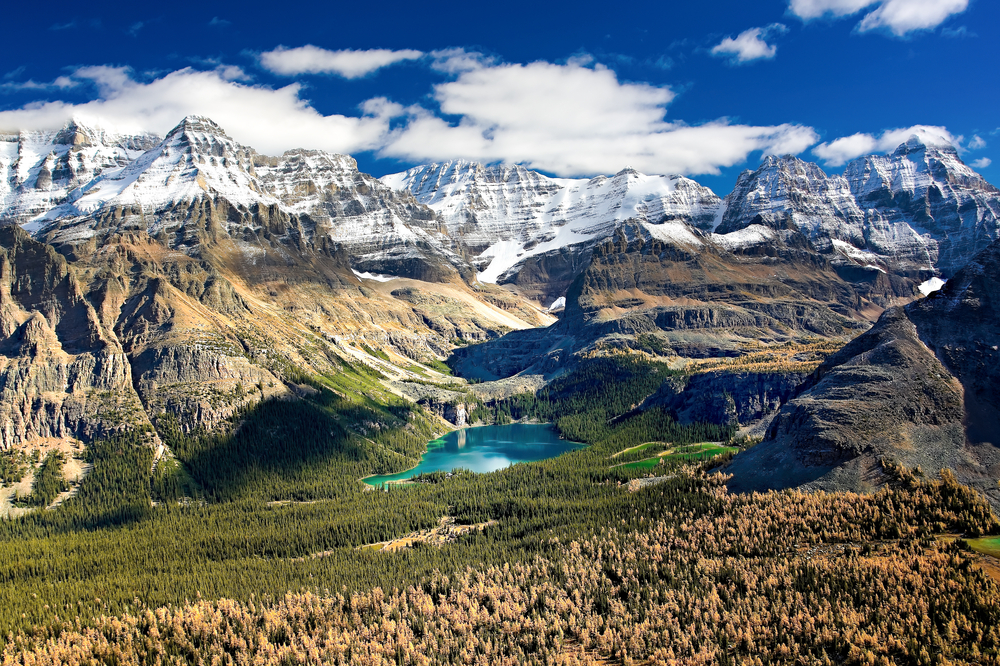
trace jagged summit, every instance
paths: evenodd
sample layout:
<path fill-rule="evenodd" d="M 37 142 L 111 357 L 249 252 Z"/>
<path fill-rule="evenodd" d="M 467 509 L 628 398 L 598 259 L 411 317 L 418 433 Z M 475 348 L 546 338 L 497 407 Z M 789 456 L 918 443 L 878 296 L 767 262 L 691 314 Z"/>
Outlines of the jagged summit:
<path fill-rule="evenodd" d="M 536 266 L 545 263 L 544 274 L 556 281 L 539 298 L 547 303 L 555 300 L 579 269 L 579 263 L 595 242 L 605 239 L 626 219 L 640 219 L 656 224 L 668 220 L 683 220 L 701 227 L 710 226 L 721 201 L 711 190 L 681 176 L 647 176 L 627 167 L 611 178 L 603 176 L 590 179 L 552 178 L 518 165 L 485 166 L 474 162 L 456 161 L 426 165 L 381 178 L 383 182 L 397 189 L 405 189 L 440 215 L 452 236 L 460 235 L 469 251 L 475 254 L 472 261 L 482 282 L 519 282 L 523 288 L 532 289 L 528 276 L 537 274 Z"/>
<path fill-rule="evenodd" d="M 828 175 L 817 165 L 791 156 L 765 157 L 758 169 L 744 172 L 727 198 L 717 231 L 726 234 L 761 222 L 777 227 L 784 225 L 800 229 L 819 250 L 830 255 L 841 265 L 861 265 L 922 280 L 938 274 L 948 277 L 999 234 L 1000 226 L 1000 198 L 996 189 L 962 162 L 953 146 L 914 135 L 890 154 L 865 156 L 848 163 L 843 174 Z"/>
<path fill-rule="evenodd" d="M 628 166 L 614 175 L 583 179 L 553 178 L 519 165 L 486 165 L 464 159 L 420 166 L 377 180 L 359 172 L 352 157 L 302 149 L 268 158 L 237 142 L 209 117 L 193 115 L 185 118 L 161 140 L 149 135 L 117 136 L 77 119 L 58 132 L 24 133 L 0 141 L 0 219 L 15 221 L 35 233 L 48 228 L 52 239 L 76 243 L 91 237 L 97 220 L 143 228 L 153 233 L 190 219 L 193 202 L 208 201 L 222 229 L 273 227 L 280 238 L 315 243 L 325 237 L 354 253 L 356 269 L 384 274 L 419 257 L 436 256 L 432 263 L 452 266 L 485 282 L 515 282 L 530 291 L 538 281 L 555 281 L 542 300 L 557 299 L 595 243 L 607 238 L 627 219 L 655 226 L 669 221 L 732 238 L 719 241 L 744 247 L 748 239 L 768 243 L 765 230 L 797 229 L 815 249 L 851 271 L 880 271 L 918 281 L 947 276 L 997 235 L 1000 193 L 962 162 L 954 148 L 927 136 L 914 136 L 889 155 L 868 156 L 849 163 L 843 174 L 828 174 L 817 165 L 792 156 L 767 156 L 756 170 L 744 172 L 724 202 L 710 190 L 683 176 L 645 175 Z M 268 209 L 266 224 L 257 218 Z"/>

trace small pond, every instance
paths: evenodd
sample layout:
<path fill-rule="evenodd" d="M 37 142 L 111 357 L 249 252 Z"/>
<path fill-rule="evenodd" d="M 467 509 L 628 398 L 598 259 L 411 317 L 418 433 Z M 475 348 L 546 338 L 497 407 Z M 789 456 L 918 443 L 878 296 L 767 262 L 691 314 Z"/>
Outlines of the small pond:
<path fill-rule="evenodd" d="M 453 470 L 461 467 L 476 472 L 489 472 L 504 468 L 514 463 L 536 461 L 553 457 L 568 451 L 579 449 L 585 445 L 561 439 L 553 426 L 545 424 L 513 424 L 501 426 L 486 426 L 456 430 L 428 443 L 428 449 L 416 467 L 401 473 L 369 477 L 363 480 L 369 485 L 376 486 L 387 482 L 408 479 L 422 473 Z"/>

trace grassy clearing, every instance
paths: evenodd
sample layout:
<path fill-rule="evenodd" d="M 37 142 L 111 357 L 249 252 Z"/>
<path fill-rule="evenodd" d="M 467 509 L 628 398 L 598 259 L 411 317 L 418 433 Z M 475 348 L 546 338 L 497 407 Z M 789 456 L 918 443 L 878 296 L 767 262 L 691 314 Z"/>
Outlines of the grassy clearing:
<path fill-rule="evenodd" d="M 1000 537 L 986 537 L 988 538 L 970 539 L 967 540 L 971 547 L 978 552 L 995 557 L 1000 558 Z"/>
<path fill-rule="evenodd" d="M 662 461 L 697 461 L 709 459 L 718 455 L 737 452 L 739 448 L 726 446 L 715 442 L 705 442 L 675 447 L 662 452 L 653 457 L 633 462 L 625 463 L 613 466 L 626 470 L 650 470 L 656 467 Z M 628 450 L 632 452 L 663 443 L 659 442 L 650 442 Z"/>
<path fill-rule="evenodd" d="M 661 445 L 664 446 L 669 446 L 669 443 L 665 442 L 652 441 L 622 450 L 612 454 L 611 459 L 616 458 L 626 454 L 638 452 L 648 449 L 652 447 Z"/>

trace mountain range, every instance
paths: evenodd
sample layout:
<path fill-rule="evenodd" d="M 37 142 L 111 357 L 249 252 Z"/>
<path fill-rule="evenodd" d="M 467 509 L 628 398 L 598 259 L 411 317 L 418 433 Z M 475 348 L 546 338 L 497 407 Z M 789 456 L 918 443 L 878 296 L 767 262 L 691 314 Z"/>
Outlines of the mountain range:
<path fill-rule="evenodd" d="M 924 311 L 965 284 L 971 265 L 986 265 L 1000 231 L 1000 192 L 963 163 L 955 147 L 909 139 L 890 154 L 861 157 L 833 176 L 794 156 L 767 156 L 724 197 L 682 175 L 644 175 L 632 169 L 590 179 L 555 178 L 514 165 L 485 165 L 459 161 L 421 166 L 379 179 L 360 172 L 353 157 L 303 149 L 268 157 L 240 144 L 209 118 L 188 117 L 165 136 L 119 135 L 75 121 L 58 131 L 0 135 L 0 447 L 22 446 L 43 438 L 93 439 L 170 415 L 189 429 L 209 428 L 256 401 L 307 391 L 300 377 L 368 368 L 384 390 L 453 415 L 462 392 L 448 390 L 442 359 L 461 377 L 487 382 L 471 388 L 486 399 L 534 387 L 595 355 L 628 352 L 665 360 L 688 374 L 647 398 L 647 404 L 666 404 L 680 420 L 751 424 L 775 417 L 757 456 L 806 437 L 804 406 L 854 356 L 852 351 L 919 311 L 926 322 L 954 320 L 957 310 Z M 969 398 L 968 386 L 981 386 L 993 369 L 949 356 L 947 342 L 931 342 L 919 341 L 941 364 L 942 392 L 966 386 L 964 402 L 945 399 L 928 407 L 957 441 L 996 422 L 995 410 Z M 990 301 L 976 312 L 986 323 L 996 317 Z M 944 296 L 923 297 L 945 284 Z"/>

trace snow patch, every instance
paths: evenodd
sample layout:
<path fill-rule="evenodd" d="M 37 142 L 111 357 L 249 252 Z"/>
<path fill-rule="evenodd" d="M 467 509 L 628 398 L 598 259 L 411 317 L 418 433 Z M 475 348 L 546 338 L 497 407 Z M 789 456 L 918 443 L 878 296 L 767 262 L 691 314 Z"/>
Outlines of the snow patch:
<path fill-rule="evenodd" d="M 666 242 L 690 246 L 699 247 L 703 245 L 702 241 L 695 235 L 687 225 L 681 222 L 665 222 L 660 224 L 643 223 L 643 227 L 647 229 L 653 238 Z"/>
<path fill-rule="evenodd" d="M 380 282 L 386 282 L 399 278 L 396 276 L 387 275 L 381 274 L 375 274 L 368 272 L 362 272 L 352 269 L 352 272 L 359 278 L 367 280 L 372 280 Z"/>
<path fill-rule="evenodd" d="M 758 245 L 774 240 L 777 237 L 774 231 L 768 227 L 756 224 L 751 224 L 745 228 L 725 234 L 712 234 L 711 239 L 717 244 L 730 251 Z"/>
<path fill-rule="evenodd" d="M 566 302 L 566 297 L 559 297 L 548 307 L 548 311 L 551 312 L 561 308 L 565 308 Z"/>
<path fill-rule="evenodd" d="M 946 281 L 938 277 L 932 277 L 918 286 L 918 289 L 923 296 L 928 296 L 929 294 L 939 290 L 946 284 Z"/>
<path fill-rule="evenodd" d="M 886 271 L 879 265 L 882 261 L 882 257 L 874 253 L 862 250 L 844 241 L 837 239 L 830 239 L 835 250 L 847 257 L 869 267 L 874 268 L 884 273 Z"/>

